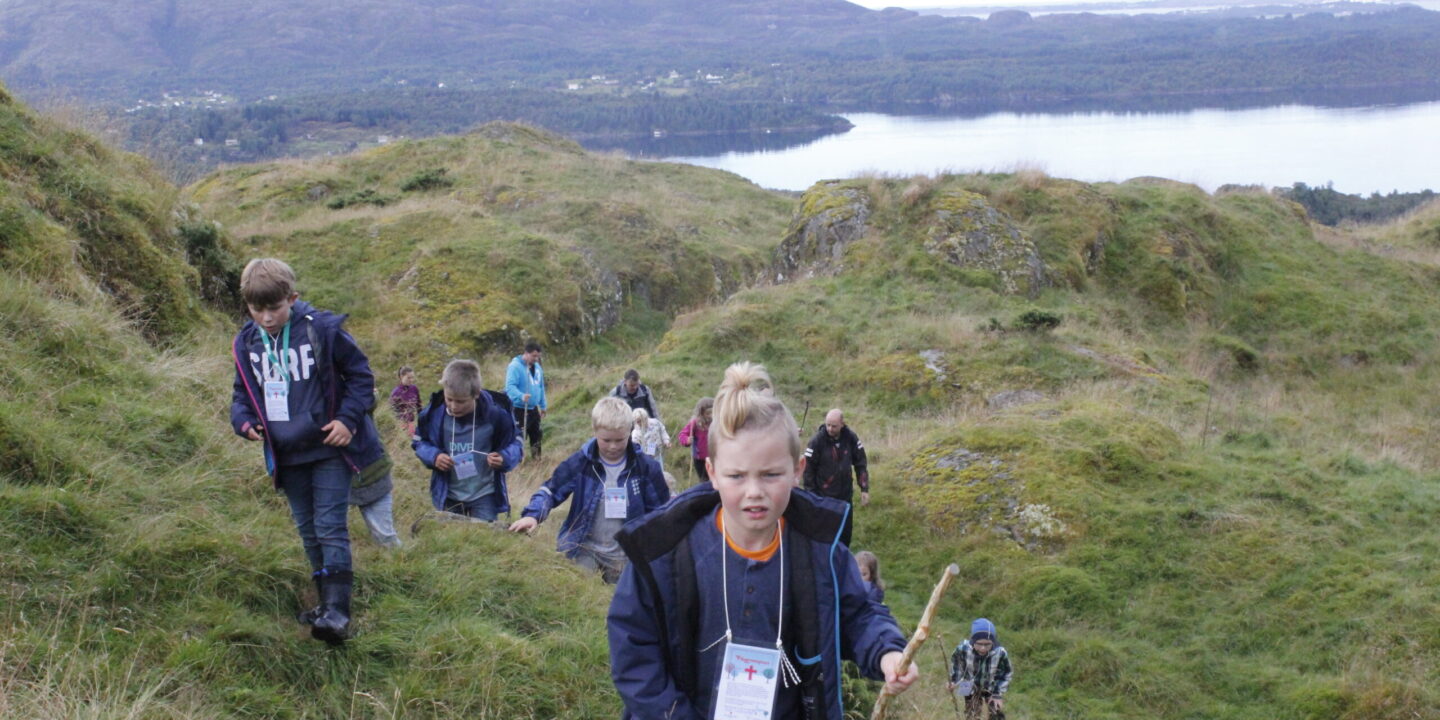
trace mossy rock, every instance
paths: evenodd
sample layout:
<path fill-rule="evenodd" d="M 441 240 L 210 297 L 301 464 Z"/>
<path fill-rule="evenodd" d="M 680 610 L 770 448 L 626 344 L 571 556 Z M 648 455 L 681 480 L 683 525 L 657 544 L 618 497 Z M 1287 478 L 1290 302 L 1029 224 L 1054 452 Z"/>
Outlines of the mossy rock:
<path fill-rule="evenodd" d="M 807 190 L 767 273 L 767 280 L 778 282 L 805 277 L 835 275 L 844 269 L 844 255 L 848 247 L 866 235 L 871 211 L 871 201 L 865 190 L 842 182 L 828 181 L 816 184 Z"/>
<path fill-rule="evenodd" d="M 903 472 L 909 480 L 901 489 L 902 496 L 925 515 L 930 525 L 940 530 L 967 533 L 1002 531 L 1005 536 L 1010 536 L 1011 519 L 1018 510 L 1023 486 L 1006 457 L 947 444 L 929 449 L 916 457 Z"/>
<path fill-rule="evenodd" d="M 924 247 L 929 254 L 966 270 L 992 273 L 998 280 L 1000 290 L 1009 294 L 1034 295 L 1051 284 L 1045 266 L 1035 245 L 1014 220 L 995 208 L 980 194 L 963 190 L 951 190 L 935 196 L 930 205 L 930 222 Z"/>

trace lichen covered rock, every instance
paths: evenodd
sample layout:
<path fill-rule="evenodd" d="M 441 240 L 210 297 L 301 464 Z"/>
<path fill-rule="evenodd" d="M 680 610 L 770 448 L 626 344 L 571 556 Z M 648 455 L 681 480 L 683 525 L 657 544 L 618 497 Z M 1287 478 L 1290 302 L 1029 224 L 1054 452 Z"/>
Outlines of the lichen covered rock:
<path fill-rule="evenodd" d="M 805 194 L 768 271 L 766 281 L 776 283 L 806 277 L 835 275 L 844 269 L 843 261 L 846 248 L 865 236 L 870 215 L 870 198 L 864 190 L 834 181 L 826 181 L 812 186 Z"/>
<path fill-rule="evenodd" d="M 1034 243 L 1011 218 L 989 204 L 983 195 L 962 190 L 952 190 L 938 195 L 931 202 L 932 223 L 927 232 L 925 248 L 928 253 L 965 269 L 985 271 L 993 274 L 999 279 L 999 287 L 1008 294 L 1034 295 L 1050 284 L 1047 271 Z"/>

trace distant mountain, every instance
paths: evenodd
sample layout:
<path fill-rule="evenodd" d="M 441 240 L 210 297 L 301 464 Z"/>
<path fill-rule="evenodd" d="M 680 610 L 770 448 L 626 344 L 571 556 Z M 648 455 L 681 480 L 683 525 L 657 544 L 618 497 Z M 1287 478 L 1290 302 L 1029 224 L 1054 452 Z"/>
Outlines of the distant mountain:
<path fill-rule="evenodd" d="M 634 91 L 675 71 L 690 83 L 675 92 L 721 90 L 753 99 L 852 107 L 902 103 L 940 105 L 1000 101 L 1429 84 L 1440 78 L 1440 14 L 1411 7 L 1344 18 L 1321 14 L 1265 19 L 1142 16 L 1054 15 L 1035 18 L 1014 10 L 985 19 L 925 16 L 899 9 L 872 11 L 842 0 L 369 0 L 256 0 L 239 4 L 189 0 L 5 0 L 0 3 L 0 78 L 23 93 L 56 88 L 86 98 L 129 102 L 165 91 L 215 90 L 248 99 L 274 94 L 327 93 L 404 85 L 561 90 L 578 80 L 600 79 Z"/>
<path fill-rule="evenodd" d="M 323 87 L 326 79 L 377 80 L 393 73 L 420 72 L 493 77 L 538 66 L 602 67 L 622 54 L 631 55 L 655 48 L 734 51 L 737 58 L 767 47 L 784 48 L 811 34 L 893 18 L 840 0 L 719 0 L 703 3 L 648 0 L 299 0 L 217 3 L 194 0 L 12 0 L 0 4 L 0 72 L 15 86 L 61 85 L 82 88 L 86 95 L 108 95 L 120 90 L 106 81 L 121 81 L 121 87 L 160 89 L 187 82 L 207 83 L 238 91 L 302 86 Z"/>

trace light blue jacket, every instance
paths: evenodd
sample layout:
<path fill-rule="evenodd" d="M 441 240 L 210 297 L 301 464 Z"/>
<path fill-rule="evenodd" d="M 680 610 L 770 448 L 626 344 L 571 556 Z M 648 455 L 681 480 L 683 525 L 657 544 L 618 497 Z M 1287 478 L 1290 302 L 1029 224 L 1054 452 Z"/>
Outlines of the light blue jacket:
<path fill-rule="evenodd" d="M 535 377 L 532 378 L 522 356 L 518 354 L 508 366 L 505 387 L 506 394 L 515 408 L 548 410 L 545 392 L 544 371 L 538 360 L 535 366 Z M 529 403 L 523 402 L 522 397 L 528 393 L 532 397 Z"/>

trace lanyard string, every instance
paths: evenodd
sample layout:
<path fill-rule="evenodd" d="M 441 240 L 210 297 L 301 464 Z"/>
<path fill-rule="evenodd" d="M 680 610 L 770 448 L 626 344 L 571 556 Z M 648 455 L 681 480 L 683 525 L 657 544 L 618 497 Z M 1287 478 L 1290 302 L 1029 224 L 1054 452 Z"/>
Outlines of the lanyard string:
<path fill-rule="evenodd" d="M 455 453 L 455 430 L 458 418 L 451 415 L 451 420 L 450 449 L 451 453 Z M 472 421 L 471 436 L 471 451 L 472 455 L 475 451 L 476 426 L 478 425 L 478 416 Z M 472 411 L 471 415 L 475 416 L 478 411 Z"/>
<path fill-rule="evenodd" d="M 775 646 L 780 655 L 782 687 L 790 687 L 799 685 L 801 681 L 798 672 L 790 662 L 783 645 L 783 626 L 785 575 L 784 571 L 785 555 L 783 545 L 783 529 L 777 520 L 777 533 L 779 537 L 777 551 L 779 555 L 780 587 L 779 602 L 777 606 L 777 634 Z M 728 609 L 728 557 L 725 551 L 729 544 L 729 538 L 722 511 L 720 515 L 720 523 L 722 535 L 721 551 L 722 557 L 722 600 L 726 625 L 725 634 L 700 652 L 706 652 L 723 640 L 728 644 L 733 641 L 733 636 Z"/>
<path fill-rule="evenodd" d="M 617 488 L 625 488 L 628 480 L 633 472 L 632 470 L 627 470 L 624 466 L 626 461 L 622 460 L 620 464 L 625 471 L 617 477 Z M 591 465 L 592 472 L 601 484 L 603 488 L 609 487 L 606 482 L 605 477 Z M 607 467 L 612 467 L 601 458 L 601 465 Z"/>
<path fill-rule="evenodd" d="M 288 321 L 280 334 L 279 332 L 273 342 L 270 334 L 262 328 L 261 333 L 263 346 L 273 368 L 279 366 L 281 379 L 288 384 L 290 380 L 288 361 L 288 353 L 290 345 L 290 325 Z M 275 349 L 277 343 L 284 344 L 277 358 Z"/>

